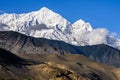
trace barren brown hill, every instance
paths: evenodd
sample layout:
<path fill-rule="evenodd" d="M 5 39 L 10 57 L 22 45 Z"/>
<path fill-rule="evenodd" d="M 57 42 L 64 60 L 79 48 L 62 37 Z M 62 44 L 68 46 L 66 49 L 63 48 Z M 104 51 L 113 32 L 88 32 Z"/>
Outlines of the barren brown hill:
<path fill-rule="evenodd" d="M 54 54 L 23 54 L 19 55 L 22 57 L 19 57 L 15 55 L 14 54 L 2 49 L 0 49 L 0 63 L 3 63 L 1 64 L 0 65 L 0 79 L 9 80 L 120 80 L 119 75 L 120 70 L 116 68 L 105 65 L 92 61 L 89 59 L 79 54 L 66 54 L 62 55 Z"/>

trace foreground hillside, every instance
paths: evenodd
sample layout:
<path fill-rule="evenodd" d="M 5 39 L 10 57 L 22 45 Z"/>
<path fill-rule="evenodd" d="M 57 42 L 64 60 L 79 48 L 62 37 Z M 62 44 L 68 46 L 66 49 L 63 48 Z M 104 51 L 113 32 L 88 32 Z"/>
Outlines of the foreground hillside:
<path fill-rule="evenodd" d="M 22 54 L 62 54 L 60 55 L 65 54 L 81 54 L 95 61 L 100 62 L 111 65 L 118 67 L 120 67 L 120 50 L 118 50 L 109 46 L 104 44 L 89 46 L 74 46 L 61 41 L 51 40 L 43 38 L 36 38 L 24 35 L 17 32 L 9 31 L 0 31 L 0 48 L 3 48 L 14 53 L 15 54 L 19 55 Z"/>
<path fill-rule="evenodd" d="M 0 79 L 9 80 L 45 80 L 120 80 L 119 75 L 120 70 L 113 67 L 108 66 L 98 63 L 94 62 L 87 58 L 81 55 L 77 54 L 67 54 L 63 55 L 53 54 L 21 54 L 20 56 L 24 57 L 22 58 L 21 58 L 5 50 L 1 49 L 0 50 Z M 7 57 L 9 58 L 6 58 Z"/>

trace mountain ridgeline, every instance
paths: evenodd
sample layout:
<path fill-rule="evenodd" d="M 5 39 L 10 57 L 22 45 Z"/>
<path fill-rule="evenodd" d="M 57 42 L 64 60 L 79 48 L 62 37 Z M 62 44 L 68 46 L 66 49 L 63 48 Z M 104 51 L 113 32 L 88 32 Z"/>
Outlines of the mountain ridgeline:
<path fill-rule="evenodd" d="M 9 31 L 0 31 L 0 48 L 2 48 L 12 52 L 15 54 L 19 55 L 24 54 L 56 54 L 60 55 L 67 54 L 81 54 L 95 61 L 101 62 L 106 64 L 111 65 L 118 67 L 120 67 L 120 61 L 119 63 L 120 57 L 120 52 L 119 50 L 104 44 L 95 45 L 89 46 L 74 46 L 70 44 L 68 44 L 62 41 L 52 40 L 47 39 L 43 38 L 36 38 L 28 36 L 25 35 L 17 32 Z"/>

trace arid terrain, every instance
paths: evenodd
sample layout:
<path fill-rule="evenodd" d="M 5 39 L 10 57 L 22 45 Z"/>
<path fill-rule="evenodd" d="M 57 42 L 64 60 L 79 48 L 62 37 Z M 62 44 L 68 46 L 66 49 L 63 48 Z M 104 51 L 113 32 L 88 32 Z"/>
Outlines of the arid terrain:
<path fill-rule="evenodd" d="M 25 54 L 18 55 L 21 57 L 19 57 L 15 55 L 14 54 L 2 49 L 0 49 L 0 78 L 6 80 L 120 80 L 119 76 L 120 70 L 117 68 L 116 68 L 109 66 L 98 63 L 91 60 L 81 55 L 77 54 L 66 54 L 62 55 L 54 54 L 29 54 L 23 55 Z"/>

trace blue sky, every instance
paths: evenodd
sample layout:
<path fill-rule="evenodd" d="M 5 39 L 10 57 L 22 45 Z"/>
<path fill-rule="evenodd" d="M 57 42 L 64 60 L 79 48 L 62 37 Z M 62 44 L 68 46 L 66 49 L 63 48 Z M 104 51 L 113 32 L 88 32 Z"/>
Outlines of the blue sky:
<path fill-rule="evenodd" d="M 3 12 L 10 13 L 25 13 L 38 10 L 43 7 L 47 7 L 52 10 L 60 14 L 67 19 L 73 23 L 74 22 L 78 20 L 78 19 L 82 19 L 86 21 L 86 22 L 90 22 L 91 24 L 94 28 L 101 27 L 107 28 L 109 31 L 114 32 L 116 32 L 120 37 L 120 0 L 0 0 L 0 13 L 5 13 Z"/>

